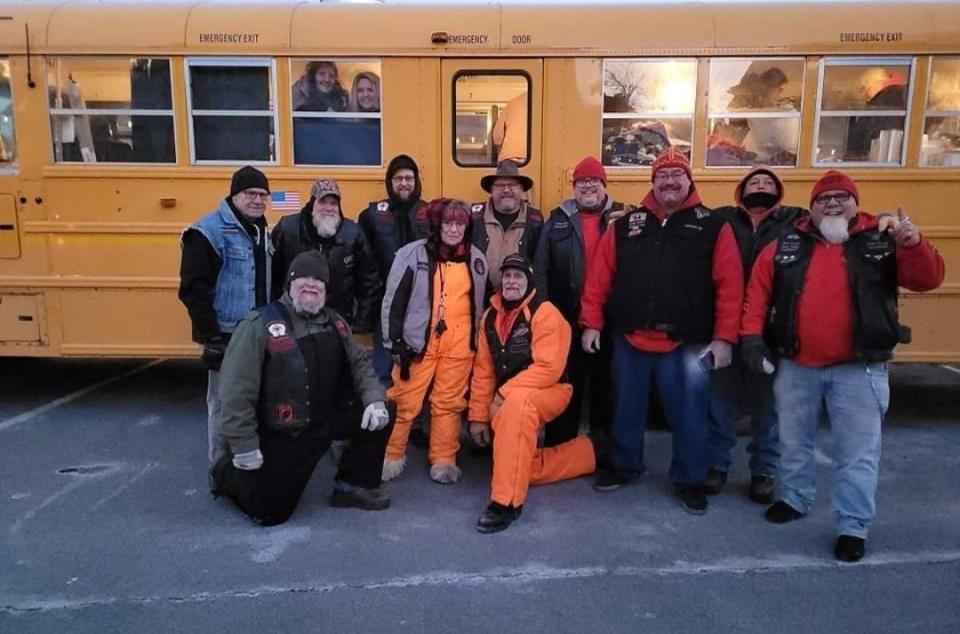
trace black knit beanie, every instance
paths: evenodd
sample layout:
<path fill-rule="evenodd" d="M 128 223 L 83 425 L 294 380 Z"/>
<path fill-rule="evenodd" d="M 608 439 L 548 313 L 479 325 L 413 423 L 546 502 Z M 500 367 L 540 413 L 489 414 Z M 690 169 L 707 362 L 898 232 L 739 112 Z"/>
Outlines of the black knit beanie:
<path fill-rule="evenodd" d="M 311 250 L 302 253 L 295 257 L 289 266 L 286 277 L 287 287 L 296 279 L 303 277 L 309 277 L 323 281 L 325 285 L 329 283 L 329 267 L 326 259 L 319 251 Z"/>
<path fill-rule="evenodd" d="M 233 175 L 231 183 L 230 194 L 231 197 L 242 191 L 251 188 L 259 188 L 270 192 L 268 180 L 265 174 L 259 170 L 251 166 L 244 166 L 236 171 Z"/>

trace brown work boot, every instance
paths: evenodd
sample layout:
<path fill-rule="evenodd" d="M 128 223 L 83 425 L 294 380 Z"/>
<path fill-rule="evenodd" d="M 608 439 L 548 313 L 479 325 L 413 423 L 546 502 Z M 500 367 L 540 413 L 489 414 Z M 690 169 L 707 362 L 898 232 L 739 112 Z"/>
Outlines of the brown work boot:
<path fill-rule="evenodd" d="M 335 486 L 329 502 L 331 507 L 342 508 L 356 508 L 374 511 L 387 509 L 390 505 L 390 496 L 381 488 L 366 488 L 354 486 L 344 483 L 338 482 Z"/>
<path fill-rule="evenodd" d="M 774 501 L 775 489 L 775 479 L 769 476 L 760 475 L 751 477 L 749 496 L 750 500 L 759 504 L 770 504 Z"/>

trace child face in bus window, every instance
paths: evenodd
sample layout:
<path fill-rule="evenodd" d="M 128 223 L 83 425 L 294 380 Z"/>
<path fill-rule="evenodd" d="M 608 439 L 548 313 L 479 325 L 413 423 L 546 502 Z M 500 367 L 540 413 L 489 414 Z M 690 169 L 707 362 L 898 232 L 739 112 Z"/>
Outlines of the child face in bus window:
<path fill-rule="evenodd" d="M 338 79 L 336 71 L 332 67 L 324 65 L 319 67 L 314 75 L 314 79 L 317 90 L 322 93 L 329 93 L 335 88 Z"/>
<path fill-rule="evenodd" d="M 368 111 L 372 112 L 379 111 L 379 96 L 377 86 L 370 80 L 366 78 L 362 78 L 356 83 L 355 96 L 357 103 L 362 111 Z"/>

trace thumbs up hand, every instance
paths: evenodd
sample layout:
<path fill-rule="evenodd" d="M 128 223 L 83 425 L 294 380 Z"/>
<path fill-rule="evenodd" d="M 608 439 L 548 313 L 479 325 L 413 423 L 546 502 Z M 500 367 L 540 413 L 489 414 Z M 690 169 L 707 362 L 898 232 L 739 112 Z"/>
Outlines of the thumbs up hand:
<path fill-rule="evenodd" d="M 912 247 L 919 243 L 920 239 L 920 233 L 902 207 L 898 206 L 896 220 L 896 225 L 890 230 L 898 246 L 905 247 Z"/>

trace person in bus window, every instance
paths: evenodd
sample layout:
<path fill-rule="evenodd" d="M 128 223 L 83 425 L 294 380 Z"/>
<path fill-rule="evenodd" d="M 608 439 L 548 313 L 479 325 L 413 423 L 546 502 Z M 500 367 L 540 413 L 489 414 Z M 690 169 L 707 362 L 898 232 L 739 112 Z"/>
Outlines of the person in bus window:
<path fill-rule="evenodd" d="M 234 172 L 229 194 L 214 211 L 206 215 L 184 231 L 181 241 L 182 251 L 179 298 L 186 307 L 191 321 L 193 340 L 203 346 L 202 359 L 208 369 L 208 459 L 211 467 L 228 451 L 220 428 L 221 404 L 218 389 L 220 367 L 231 335 L 240 320 L 253 309 L 267 304 L 270 298 L 271 264 L 267 222 L 264 216 L 268 206 L 270 191 L 267 177 L 256 168 L 246 166 Z"/>
<path fill-rule="evenodd" d="M 473 244 L 483 251 L 488 261 L 490 286 L 494 293 L 500 290 L 500 265 L 506 256 L 518 253 L 532 261 L 538 242 L 543 221 L 542 214 L 525 200 L 525 193 L 533 187 L 533 180 L 520 173 L 516 163 L 508 160 L 501 163 L 494 174 L 488 174 L 481 179 L 481 187 L 492 196 L 485 202 L 473 204 L 471 210 L 473 217 Z"/>
<path fill-rule="evenodd" d="M 380 78 L 374 73 L 365 71 L 357 74 L 354 79 L 349 97 L 349 110 L 352 112 L 380 112 L 381 108 L 380 101 Z"/>
<path fill-rule="evenodd" d="M 347 110 L 349 101 L 347 92 L 340 83 L 337 65 L 333 62 L 328 60 L 308 62 L 304 75 L 293 84 L 292 91 L 292 106 L 294 111 L 332 112 L 342 112 Z"/>
<path fill-rule="evenodd" d="M 856 562 L 864 556 L 866 538 L 875 514 L 883 419 L 889 403 L 888 363 L 897 344 L 909 341 L 909 330 L 898 322 L 898 287 L 920 292 L 935 290 L 944 280 L 944 260 L 902 210 L 877 217 L 860 210 L 858 186 L 843 172 L 829 171 L 818 180 L 810 193 L 810 216 L 798 220 L 759 253 L 751 272 L 743 315 L 741 349 L 745 366 L 759 374 L 775 369 L 774 391 L 780 434 L 779 488 L 776 502 L 766 510 L 766 521 L 781 524 L 801 519 L 812 510 L 814 499 L 818 424 L 824 409 L 830 419 L 834 475 L 832 501 L 837 536 L 833 555 L 842 562 Z"/>
<path fill-rule="evenodd" d="M 714 131 L 708 136 L 706 155 L 706 166 L 739 166 L 751 164 L 756 157 L 754 153 L 747 151 L 743 144 L 744 140 L 751 130 L 750 125 L 746 119 L 716 119 L 714 126 Z"/>
<path fill-rule="evenodd" d="M 510 100 L 501 112 L 491 131 L 493 144 L 498 148 L 497 157 L 497 162 L 508 160 L 516 161 L 519 165 L 525 163 L 527 159 L 527 147 L 528 125 L 527 118 L 528 108 L 527 104 L 528 93 L 524 91 Z"/>
<path fill-rule="evenodd" d="M 707 481 L 707 494 L 718 494 L 725 485 L 730 468 L 732 451 L 736 447 L 735 420 L 748 413 L 751 420 L 751 441 L 747 446 L 750 473 L 749 498 L 760 505 L 773 503 L 776 470 L 779 459 L 776 412 L 774 407 L 772 375 L 750 373 L 735 350 L 731 366 L 711 373 L 709 421 L 709 467 Z M 758 253 L 787 227 L 807 212 L 803 208 L 783 205 L 784 185 L 778 175 L 769 168 L 760 166 L 754 169 L 743 178 L 734 191 L 735 205 L 717 208 L 713 213 L 727 220 L 736 238 L 745 276 L 749 273 Z"/>

